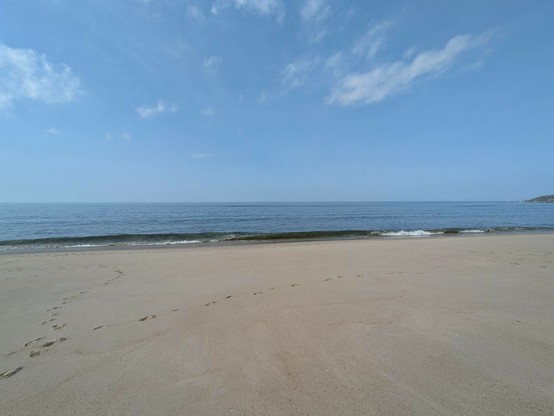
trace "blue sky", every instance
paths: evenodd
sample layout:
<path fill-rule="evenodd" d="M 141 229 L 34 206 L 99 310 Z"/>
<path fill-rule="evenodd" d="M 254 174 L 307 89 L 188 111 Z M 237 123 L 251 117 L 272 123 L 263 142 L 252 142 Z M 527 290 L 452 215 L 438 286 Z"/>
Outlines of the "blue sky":
<path fill-rule="evenodd" d="M 441 1 L 221 0 L 191 1 L 163 0 L 91 1 L 48 0 L 3 0 L 0 15 L 0 202 L 98 201 L 252 201 L 517 200 L 554 191 L 554 1 Z"/>

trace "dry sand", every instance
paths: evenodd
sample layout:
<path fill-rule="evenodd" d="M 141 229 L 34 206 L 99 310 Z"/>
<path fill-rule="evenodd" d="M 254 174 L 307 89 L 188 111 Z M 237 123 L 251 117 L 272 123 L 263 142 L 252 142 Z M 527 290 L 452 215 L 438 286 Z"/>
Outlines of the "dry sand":
<path fill-rule="evenodd" d="M 554 235 L 491 235 L 474 237 L 318 242 L 186 248 L 0 254 L 0 415 L 479 415 L 505 415 L 554 414 Z"/>

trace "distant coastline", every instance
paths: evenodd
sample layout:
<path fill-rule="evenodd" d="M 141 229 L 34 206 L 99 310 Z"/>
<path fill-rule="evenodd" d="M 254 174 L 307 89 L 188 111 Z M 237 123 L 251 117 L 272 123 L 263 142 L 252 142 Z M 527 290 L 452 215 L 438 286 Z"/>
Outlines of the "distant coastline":
<path fill-rule="evenodd" d="M 544 195 L 530 199 L 524 201 L 524 202 L 531 203 L 554 203 L 554 194 L 550 194 L 552 195 Z"/>

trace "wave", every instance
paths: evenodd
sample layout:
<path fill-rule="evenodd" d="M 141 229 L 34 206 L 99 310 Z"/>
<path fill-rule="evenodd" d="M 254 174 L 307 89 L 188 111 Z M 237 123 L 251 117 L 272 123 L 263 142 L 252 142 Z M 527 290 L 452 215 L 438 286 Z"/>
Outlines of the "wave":
<path fill-rule="evenodd" d="M 194 245 L 223 243 L 295 241 L 344 239 L 383 238 L 413 238 L 460 234 L 473 234 L 507 232 L 554 232 L 554 227 L 498 227 L 496 228 L 451 228 L 428 230 L 327 230 L 262 233 L 249 233 L 245 232 L 225 233 L 218 232 L 202 233 L 171 233 L 149 234 L 124 234 L 88 236 L 54 237 L 32 239 L 0 240 L 0 250 L 19 249 L 47 249 L 66 248 L 71 249 L 107 247 L 133 247 Z"/>
<path fill-rule="evenodd" d="M 443 231 L 434 231 L 436 232 L 430 231 L 420 230 L 408 231 L 400 230 L 402 231 L 389 232 L 385 232 L 381 233 L 382 236 L 395 237 L 422 237 L 436 235 L 441 235 L 446 233 Z"/>

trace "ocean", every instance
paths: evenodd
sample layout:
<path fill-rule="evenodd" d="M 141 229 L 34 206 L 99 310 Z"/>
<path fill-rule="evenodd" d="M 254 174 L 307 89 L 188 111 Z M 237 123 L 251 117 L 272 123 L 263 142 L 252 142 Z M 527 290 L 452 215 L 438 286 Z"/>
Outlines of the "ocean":
<path fill-rule="evenodd" d="M 509 202 L 367 202 L 307 203 L 27 203 L 0 203 L 0 250 L 48 248 L 120 246 L 145 246 L 203 244 L 216 244 L 224 242 L 357 238 L 426 237 L 445 234 L 498 232 L 554 232 L 554 204 Z"/>

